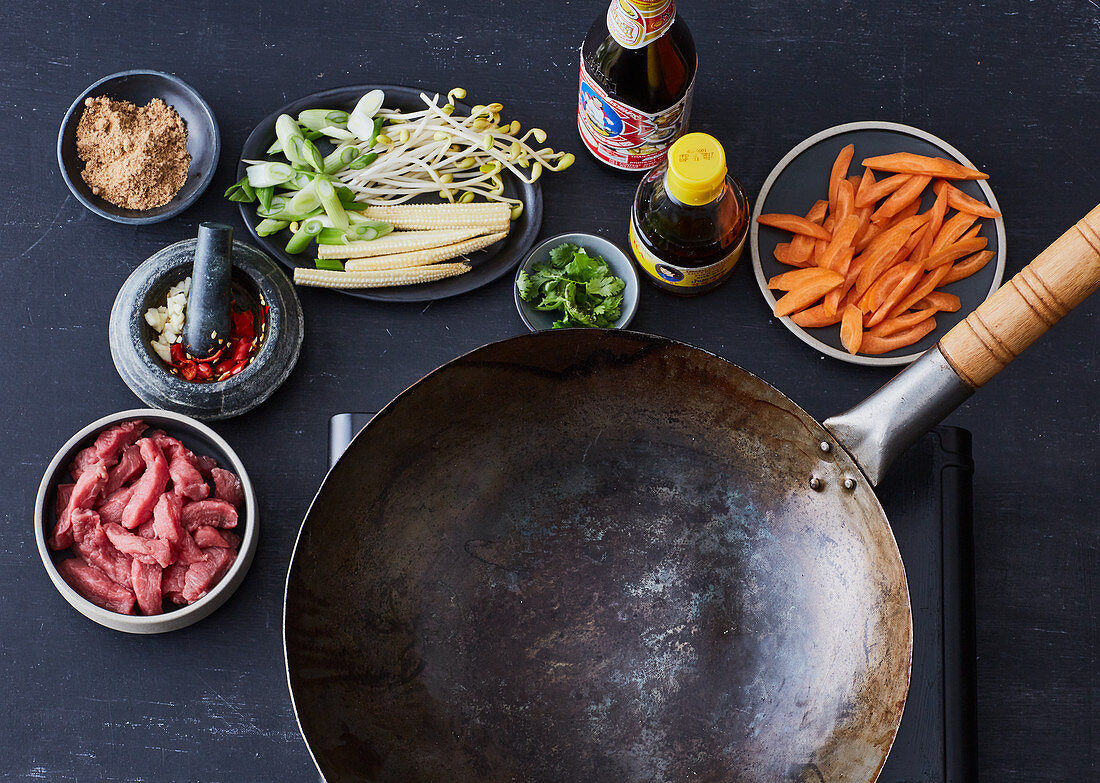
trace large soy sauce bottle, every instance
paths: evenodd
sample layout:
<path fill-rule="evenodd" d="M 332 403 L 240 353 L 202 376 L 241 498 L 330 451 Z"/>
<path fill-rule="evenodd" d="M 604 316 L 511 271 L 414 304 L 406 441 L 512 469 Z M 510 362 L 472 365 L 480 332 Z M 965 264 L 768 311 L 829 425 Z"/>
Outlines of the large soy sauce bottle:
<path fill-rule="evenodd" d="M 582 140 L 598 159 L 618 169 L 638 171 L 648 170 L 663 161 L 668 147 L 686 131 L 697 61 L 694 43 L 685 21 L 676 16 L 675 0 L 612 0 L 606 14 L 597 19 L 587 34 L 581 49 L 578 127 Z"/>

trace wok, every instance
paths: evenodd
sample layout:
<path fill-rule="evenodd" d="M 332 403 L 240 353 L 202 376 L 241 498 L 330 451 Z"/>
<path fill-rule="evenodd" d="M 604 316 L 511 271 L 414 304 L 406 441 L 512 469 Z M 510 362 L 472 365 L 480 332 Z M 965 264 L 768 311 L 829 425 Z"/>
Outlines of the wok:
<path fill-rule="evenodd" d="M 409 388 L 372 420 L 327 476 L 302 525 L 287 580 L 283 635 L 289 683 L 299 725 L 320 771 L 328 781 L 874 781 L 887 755 L 905 707 L 911 659 L 911 615 L 903 563 L 873 488 L 892 458 L 1096 288 L 1100 277 L 1100 213 L 1098 206 L 931 350 L 861 405 L 821 425 L 768 383 L 710 353 L 666 339 L 627 332 L 587 330 L 543 332 L 494 343 L 452 361 Z"/>

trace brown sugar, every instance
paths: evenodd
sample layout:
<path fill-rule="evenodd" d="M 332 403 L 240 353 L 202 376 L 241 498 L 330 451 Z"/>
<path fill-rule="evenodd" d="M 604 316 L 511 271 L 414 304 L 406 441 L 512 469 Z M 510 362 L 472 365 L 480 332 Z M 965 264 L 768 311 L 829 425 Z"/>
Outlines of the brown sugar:
<path fill-rule="evenodd" d="M 187 134 L 185 123 L 174 109 L 157 97 L 141 108 L 129 102 L 102 96 L 87 99 L 76 133 L 77 151 L 85 166 L 82 175 L 94 194 L 124 209 L 146 210 L 167 204 L 186 182 L 190 159 L 186 146 Z"/>

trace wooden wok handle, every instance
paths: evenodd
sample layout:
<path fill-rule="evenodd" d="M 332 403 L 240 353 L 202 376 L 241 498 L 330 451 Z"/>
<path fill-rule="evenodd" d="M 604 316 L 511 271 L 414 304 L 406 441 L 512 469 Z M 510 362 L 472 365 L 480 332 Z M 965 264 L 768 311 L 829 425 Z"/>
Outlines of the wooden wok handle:
<path fill-rule="evenodd" d="M 963 381 L 973 388 L 980 388 L 1039 337 L 1100 286 L 1100 205 L 1098 205 L 940 340 L 939 349 L 947 361 Z"/>

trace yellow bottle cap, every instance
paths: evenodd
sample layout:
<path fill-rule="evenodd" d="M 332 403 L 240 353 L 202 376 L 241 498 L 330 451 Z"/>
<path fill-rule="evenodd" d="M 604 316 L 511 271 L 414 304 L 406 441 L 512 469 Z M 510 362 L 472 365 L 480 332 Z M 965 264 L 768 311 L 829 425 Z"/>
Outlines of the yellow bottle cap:
<path fill-rule="evenodd" d="M 696 132 L 683 136 L 673 144 L 668 153 L 668 170 L 666 176 L 666 185 L 669 192 L 677 201 L 690 206 L 699 206 L 715 200 L 720 194 L 724 186 L 727 169 L 723 147 L 712 135 Z"/>

